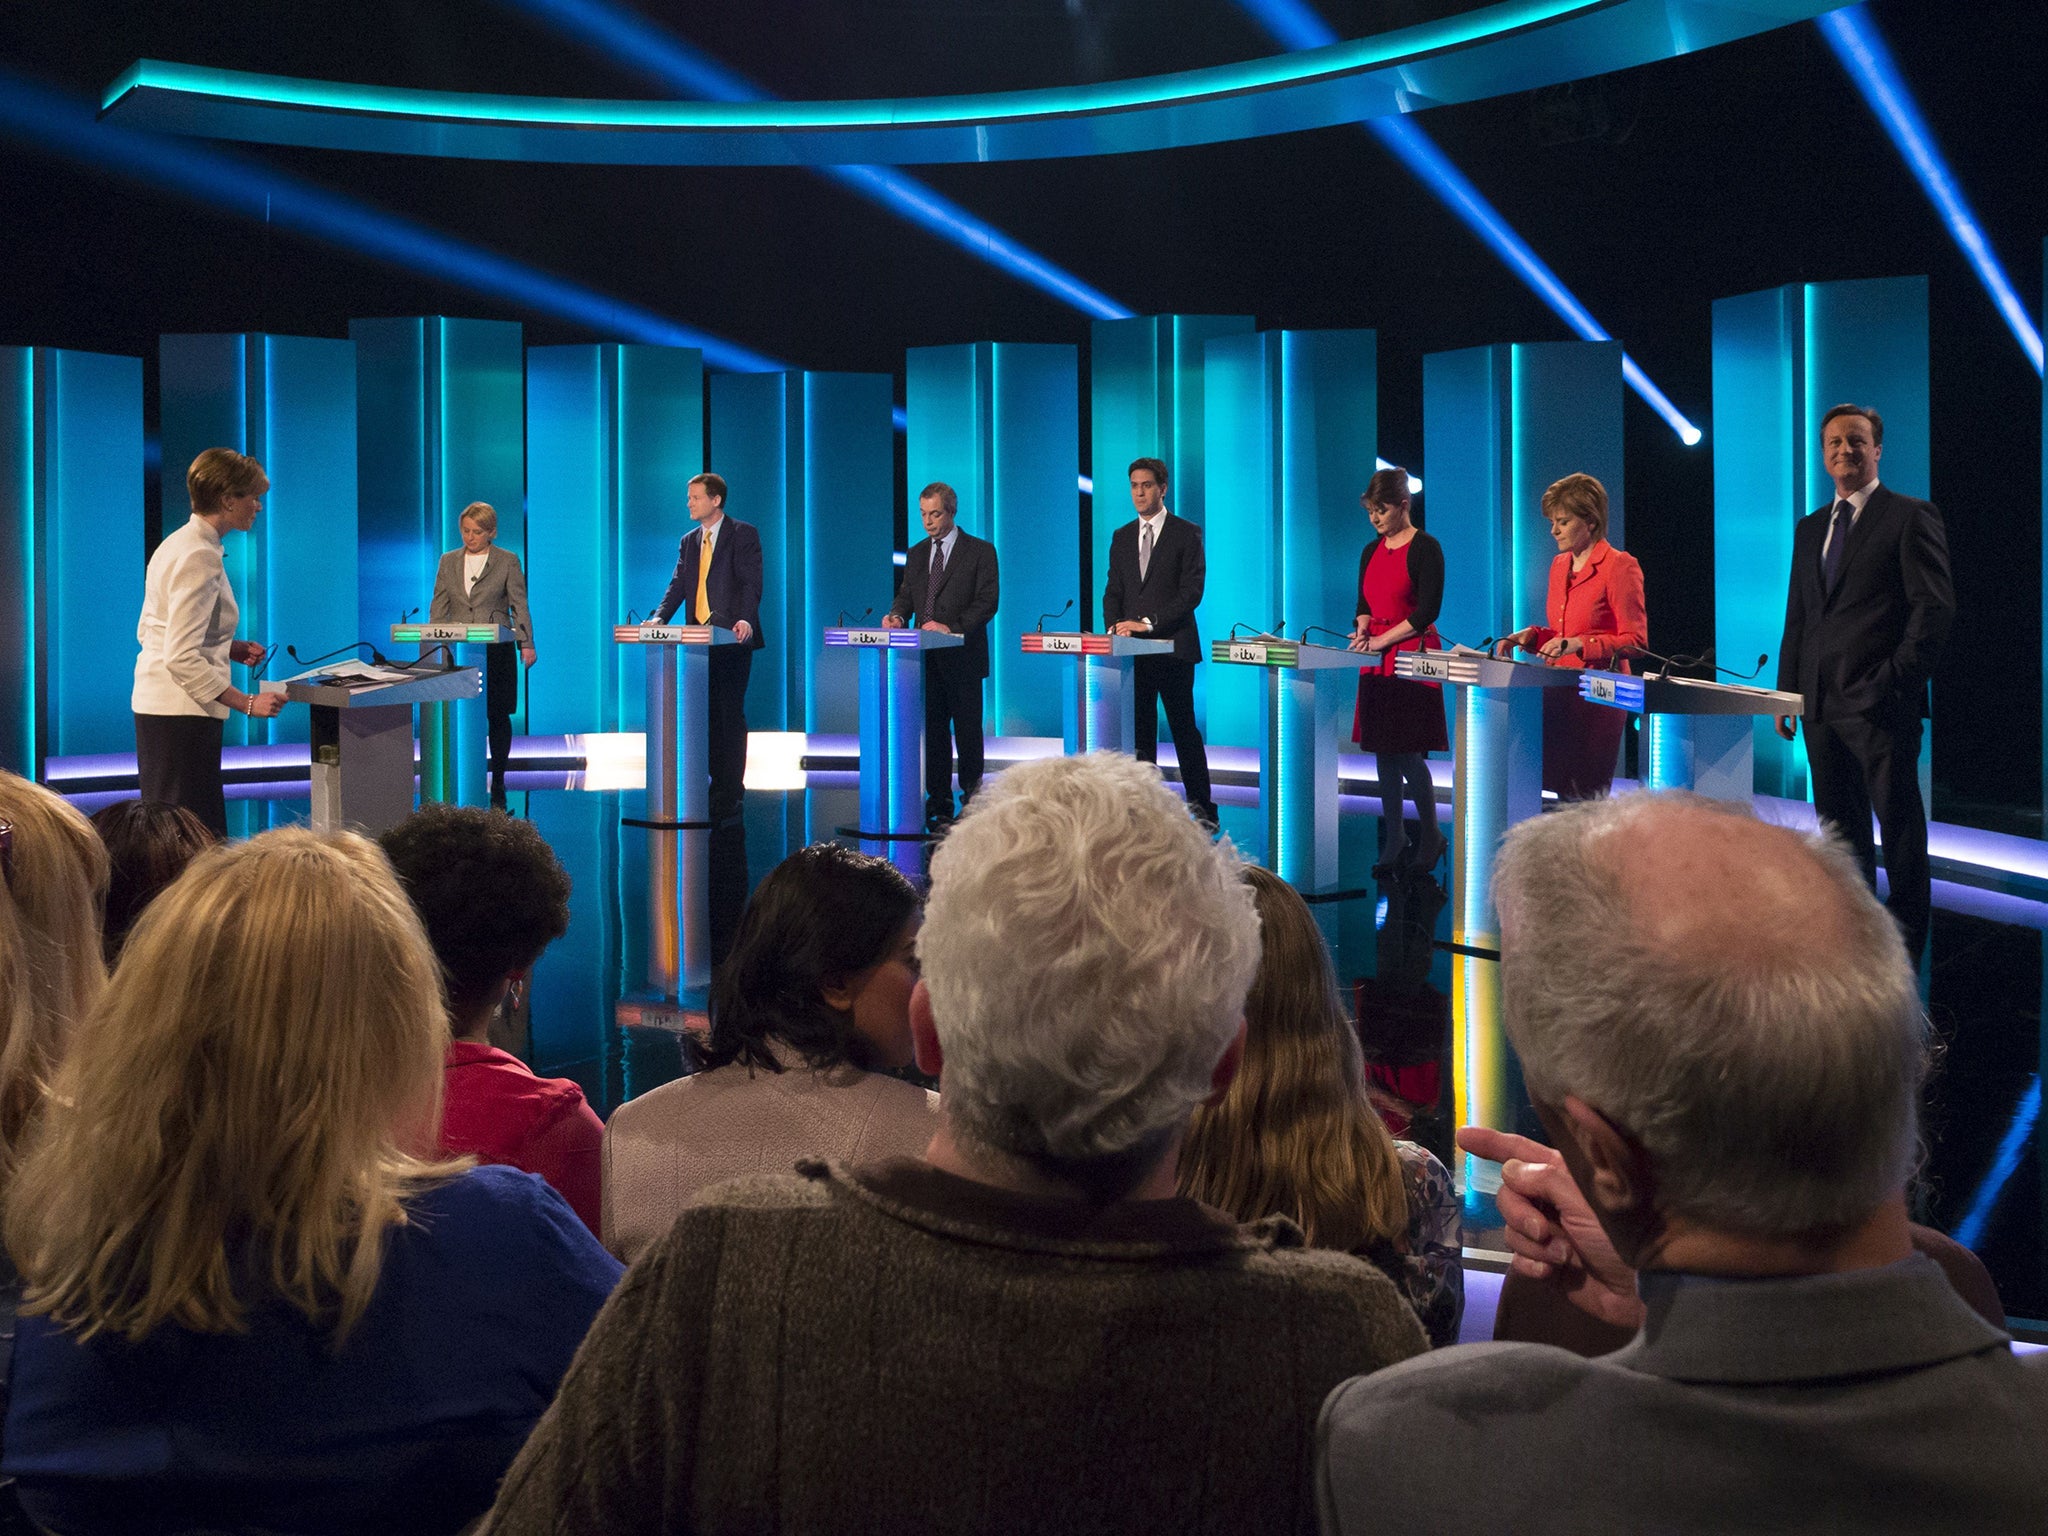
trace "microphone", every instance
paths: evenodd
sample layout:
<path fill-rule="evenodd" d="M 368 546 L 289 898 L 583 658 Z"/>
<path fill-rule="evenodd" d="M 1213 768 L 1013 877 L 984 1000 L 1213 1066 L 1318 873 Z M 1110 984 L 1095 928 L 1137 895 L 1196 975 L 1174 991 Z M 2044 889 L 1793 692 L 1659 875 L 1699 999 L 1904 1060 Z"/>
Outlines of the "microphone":
<path fill-rule="evenodd" d="M 1751 681 L 1757 677 L 1768 659 L 1768 653 L 1760 653 L 1755 665 L 1748 673 L 1739 673 L 1716 664 L 1714 670 L 1725 675 L 1744 681 Z M 1706 654 L 1710 657 L 1714 654 L 1711 650 Z"/>
<path fill-rule="evenodd" d="M 629 626 L 637 626 L 640 622 L 635 609 L 629 607 L 625 622 Z"/>
<path fill-rule="evenodd" d="M 310 666 L 339 655 L 359 649 L 368 649 L 372 663 L 379 665 L 389 665 L 388 660 L 370 642 L 358 641 L 313 658 L 300 657 L 293 645 L 286 645 L 285 650 L 294 662 L 302 666 Z"/>
<path fill-rule="evenodd" d="M 1043 635 L 1045 625 L 1048 620 L 1060 618 L 1074 607 L 1074 599 L 1070 597 L 1060 610 L 1039 615 L 1035 632 Z"/>
<path fill-rule="evenodd" d="M 1302 637 L 1304 641 L 1310 633 L 1319 632 L 1331 636 L 1339 641 L 1339 648 L 1348 648 L 1351 642 L 1351 635 L 1347 632 L 1340 632 L 1325 626 L 1311 624 L 1305 628 Z"/>
<path fill-rule="evenodd" d="M 1255 626 L 1243 621 L 1238 621 L 1231 625 L 1228 638 L 1233 641 L 1238 638 L 1238 631 L 1243 630 L 1251 630 L 1256 635 L 1257 631 Z"/>
<path fill-rule="evenodd" d="M 446 644 L 441 644 L 422 652 L 415 665 L 423 664 L 437 651 L 444 655 L 445 661 L 442 671 L 453 670 L 460 666 L 453 654 L 452 647 Z"/>
<path fill-rule="evenodd" d="M 398 622 L 402 624 L 410 622 L 411 618 L 420 611 L 418 606 L 403 611 Z"/>
<path fill-rule="evenodd" d="M 1287 622 L 1283 619 L 1276 619 L 1271 632 L 1276 638 L 1280 638 L 1284 637 L 1284 632 Z"/>

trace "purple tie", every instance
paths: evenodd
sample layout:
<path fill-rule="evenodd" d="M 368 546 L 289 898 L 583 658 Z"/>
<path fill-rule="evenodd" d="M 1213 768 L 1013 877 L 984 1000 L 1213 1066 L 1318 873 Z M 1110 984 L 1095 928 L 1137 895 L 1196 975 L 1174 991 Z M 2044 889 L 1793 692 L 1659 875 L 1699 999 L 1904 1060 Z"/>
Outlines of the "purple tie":
<path fill-rule="evenodd" d="M 945 548 L 942 542 L 934 541 L 933 552 L 928 584 L 928 594 L 935 592 L 943 577 L 945 569 Z"/>
<path fill-rule="evenodd" d="M 1822 571 L 1825 596 L 1832 596 L 1838 581 L 1854 516 L 1853 504 L 1847 498 L 1838 501 L 1834 509 Z"/>

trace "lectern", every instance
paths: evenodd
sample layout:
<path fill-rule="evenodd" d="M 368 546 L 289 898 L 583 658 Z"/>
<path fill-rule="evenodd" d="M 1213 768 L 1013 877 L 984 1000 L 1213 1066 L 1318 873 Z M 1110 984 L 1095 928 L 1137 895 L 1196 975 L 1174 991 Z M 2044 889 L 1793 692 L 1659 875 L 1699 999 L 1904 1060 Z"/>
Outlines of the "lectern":
<path fill-rule="evenodd" d="M 1642 784 L 1647 789 L 1685 789 L 1750 805 L 1754 791 L 1754 721 L 1757 716 L 1803 715 L 1803 696 L 1766 688 L 1652 674 L 1643 676 L 1589 670 L 1580 674 L 1580 695 L 1591 702 L 1632 712 L 1644 716 Z"/>
<path fill-rule="evenodd" d="M 852 647 L 859 653 L 859 818 L 857 827 L 835 829 L 860 840 L 864 852 L 882 855 L 908 872 L 921 873 L 921 845 L 925 842 L 926 766 L 924 759 L 924 657 L 926 652 L 963 647 L 965 636 L 913 628 L 827 628 L 822 635 L 826 647 Z"/>
<path fill-rule="evenodd" d="M 261 684 L 262 691 L 283 693 L 290 701 L 309 705 L 311 717 L 311 824 L 316 831 L 353 830 L 374 836 L 410 815 L 414 801 L 414 704 L 426 715 L 442 702 L 478 697 L 482 680 L 476 668 L 436 667 L 424 664 L 369 666 L 354 664 Z"/>
<path fill-rule="evenodd" d="M 488 720 L 482 703 L 441 702 L 421 709 L 419 723 L 421 800 L 477 805 L 486 803 L 488 770 Z M 394 645 L 419 645 L 421 661 L 439 651 L 453 659 L 455 646 L 482 646 L 513 643 L 515 633 L 504 625 L 432 624 L 402 623 L 391 626 L 390 637 Z"/>
<path fill-rule="evenodd" d="M 622 818 L 622 825 L 644 829 L 647 836 L 647 940 L 644 991 L 621 999 L 615 1014 L 620 1023 L 676 1028 L 703 1017 L 711 978 L 709 902 L 708 680 L 711 648 L 737 643 L 732 630 L 711 625 L 619 625 L 613 630 L 616 644 L 642 647 L 645 652 L 646 797 L 642 818 Z"/>
<path fill-rule="evenodd" d="M 1271 635 L 1212 642 L 1211 658 L 1215 663 L 1262 668 L 1266 674 L 1260 696 L 1260 806 L 1265 835 L 1265 865 L 1313 902 L 1356 893 L 1339 890 L 1338 837 L 1338 723 L 1343 705 L 1355 698 L 1362 657 L 1348 649 L 1285 641 Z"/>
<path fill-rule="evenodd" d="M 1172 640 L 1080 632 L 1028 633 L 1020 637 L 1023 654 L 1073 657 L 1073 670 L 1062 695 L 1064 751 L 1068 756 L 1096 749 L 1132 754 L 1135 750 L 1134 697 L 1131 666 L 1137 657 L 1172 653 Z"/>

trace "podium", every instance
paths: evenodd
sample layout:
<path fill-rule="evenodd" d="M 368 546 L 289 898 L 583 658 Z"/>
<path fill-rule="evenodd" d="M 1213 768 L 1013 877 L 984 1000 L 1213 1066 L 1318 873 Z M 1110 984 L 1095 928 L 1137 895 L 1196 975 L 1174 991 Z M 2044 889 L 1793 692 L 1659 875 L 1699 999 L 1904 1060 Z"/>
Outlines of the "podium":
<path fill-rule="evenodd" d="M 466 708 L 451 700 L 421 708 L 419 722 L 420 800 L 475 805 L 488 803 L 488 717 L 481 702 Z M 419 645 L 421 661 L 443 646 L 452 660 L 455 646 L 511 644 L 515 632 L 502 625 L 399 623 L 390 627 L 392 645 Z"/>
<path fill-rule="evenodd" d="M 1491 890 L 1491 867 L 1501 838 L 1512 825 L 1542 812 L 1543 689 L 1577 687 L 1581 671 L 1502 659 L 1476 652 L 1423 650 L 1396 653 L 1395 675 L 1441 683 L 1454 690 L 1454 795 L 1452 837 L 1453 1055 L 1459 1122 L 1513 1130 L 1522 1092 L 1501 1021 L 1499 971 L 1500 926 Z M 1488 1193 L 1498 1188 L 1498 1169 L 1466 1158 L 1466 1177 Z"/>
<path fill-rule="evenodd" d="M 429 667 L 423 664 L 366 667 L 354 662 L 342 668 L 311 672 L 292 679 L 265 681 L 260 688 L 310 706 L 311 824 L 317 832 L 353 830 L 373 837 L 410 815 L 414 801 L 414 704 L 425 717 L 444 702 L 479 697 L 482 685 L 479 671 L 472 667 Z"/>
<path fill-rule="evenodd" d="M 1133 662 L 1139 656 L 1172 654 L 1172 640 L 1080 632 L 1027 633 L 1020 638 L 1023 654 L 1074 657 L 1077 663 L 1062 696 L 1064 752 L 1068 755 L 1102 749 L 1131 755 L 1135 749 Z"/>
<path fill-rule="evenodd" d="M 1590 670 L 1580 674 L 1579 694 L 1590 702 L 1637 713 L 1644 717 L 1642 783 L 1646 789 L 1684 789 L 1750 805 L 1754 791 L 1754 721 L 1757 716 L 1803 715 L 1803 696 L 1766 688 L 1653 674 L 1642 676 Z"/>
<path fill-rule="evenodd" d="M 859 814 L 857 827 L 834 830 L 860 840 L 864 852 L 881 854 L 913 874 L 921 871 L 920 845 L 925 842 L 924 657 L 926 652 L 963 647 L 966 637 L 914 628 L 827 628 L 823 633 L 824 646 L 855 648 L 859 654 Z"/>
<path fill-rule="evenodd" d="M 1338 723 L 1343 705 L 1355 698 L 1362 657 L 1344 648 L 1299 643 L 1264 635 L 1212 642 L 1211 658 L 1215 663 L 1263 668 L 1267 674 L 1260 698 L 1261 765 L 1259 791 L 1266 866 L 1314 903 L 1367 893 L 1339 890 L 1338 839 Z"/>
<path fill-rule="evenodd" d="M 616 625 L 614 642 L 645 648 L 646 793 L 643 818 L 622 818 L 622 825 L 644 829 L 647 835 L 647 942 L 644 992 L 620 1000 L 617 1022 L 677 1028 L 704 1011 L 710 987 L 708 721 L 709 658 L 712 647 L 737 643 L 732 630 L 711 625 Z"/>

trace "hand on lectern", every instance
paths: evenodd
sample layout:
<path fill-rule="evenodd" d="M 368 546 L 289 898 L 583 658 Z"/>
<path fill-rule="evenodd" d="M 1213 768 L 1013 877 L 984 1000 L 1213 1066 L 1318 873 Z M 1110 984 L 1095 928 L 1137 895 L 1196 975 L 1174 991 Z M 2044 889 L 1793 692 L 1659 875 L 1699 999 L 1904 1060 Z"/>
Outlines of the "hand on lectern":
<path fill-rule="evenodd" d="M 271 718 L 280 714 L 287 701 L 286 696 L 280 692 L 258 692 L 247 696 L 247 713 L 253 718 Z"/>
<path fill-rule="evenodd" d="M 882 622 L 884 627 L 890 629 L 901 629 L 906 627 L 907 621 L 904 617 L 899 616 L 893 613 L 886 614 Z"/>
<path fill-rule="evenodd" d="M 1779 715 L 1775 722 L 1777 734 L 1782 738 L 1789 741 L 1794 739 L 1796 732 L 1796 718 L 1788 715 Z"/>
<path fill-rule="evenodd" d="M 733 626 L 733 632 L 737 640 L 743 643 L 749 640 L 753 633 L 753 628 L 749 622 L 743 619 L 735 622 Z"/>

